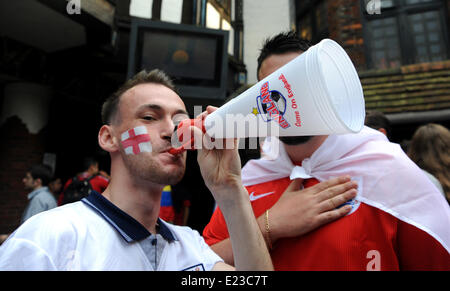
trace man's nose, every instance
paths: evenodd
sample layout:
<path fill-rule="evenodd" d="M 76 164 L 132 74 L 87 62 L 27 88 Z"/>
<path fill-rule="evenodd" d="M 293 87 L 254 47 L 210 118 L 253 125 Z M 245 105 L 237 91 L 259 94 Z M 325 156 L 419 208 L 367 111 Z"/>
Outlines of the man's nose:
<path fill-rule="evenodd" d="M 161 138 L 164 139 L 168 140 L 170 141 L 175 129 L 175 124 L 171 118 L 164 120 L 163 127 L 161 133 Z"/>

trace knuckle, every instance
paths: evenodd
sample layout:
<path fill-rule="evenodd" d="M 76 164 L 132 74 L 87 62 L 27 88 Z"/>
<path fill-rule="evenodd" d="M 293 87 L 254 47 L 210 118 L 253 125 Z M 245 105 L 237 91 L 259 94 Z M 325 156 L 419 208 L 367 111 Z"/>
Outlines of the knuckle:
<path fill-rule="evenodd" d="M 329 199 L 328 202 L 329 205 L 329 209 L 333 209 L 336 208 L 334 203 L 333 199 Z"/>
<path fill-rule="evenodd" d="M 343 194 L 337 197 L 337 198 L 339 205 L 340 205 L 350 200 L 351 199 L 351 195 L 349 195 L 346 193 L 347 194 Z"/>
<path fill-rule="evenodd" d="M 330 188 L 327 193 L 327 198 L 329 199 L 331 199 L 339 192 L 335 190 L 337 189 L 331 188 Z"/>
<path fill-rule="evenodd" d="M 328 222 L 333 220 L 334 218 L 334 212 L 330 211 L 328 212 L 326 212 L 324 216 L 325 221 L 327 221 Z"/>
<path fill-rule="evenodd" d="M 352 199 L 353 197 L 354 196 L 352 192 L 348 192 L 344 194 L 342 198 L 342 200 L 346 200 L 344 202 Z"/>

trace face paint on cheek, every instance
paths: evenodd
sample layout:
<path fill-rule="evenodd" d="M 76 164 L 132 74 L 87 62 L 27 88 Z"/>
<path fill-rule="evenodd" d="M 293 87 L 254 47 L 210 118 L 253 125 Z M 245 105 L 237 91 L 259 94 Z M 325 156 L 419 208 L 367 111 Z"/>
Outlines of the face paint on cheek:
<path fill-rule="evenodd" d="M 150 141 L 150 137 L 145 126 L 139 126 L 124 132 L 121 136 L 121 142 L 126 154 L 128 155 L 132 154 L 136 155 L 143 152 L 152 152 L 152 146 Z"/>

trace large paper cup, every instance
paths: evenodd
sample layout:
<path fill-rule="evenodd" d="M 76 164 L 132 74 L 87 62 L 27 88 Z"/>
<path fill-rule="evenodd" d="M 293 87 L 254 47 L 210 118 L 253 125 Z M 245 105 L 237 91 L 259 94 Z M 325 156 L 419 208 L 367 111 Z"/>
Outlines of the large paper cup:
<path fill-rule="evenodd" d="M 225 104 L 205 119 L 205 127 L 208 134 L 216 138 L 225 138 L 260 137 L 272 135 L 281 136 L 323 135 L 353 133 L 359 132 L 364 125 L 365 109 L 362 86 L 354 66 L 343 48 L 330 39 L 325 39 L 265 78 L 234 99 Z"/>

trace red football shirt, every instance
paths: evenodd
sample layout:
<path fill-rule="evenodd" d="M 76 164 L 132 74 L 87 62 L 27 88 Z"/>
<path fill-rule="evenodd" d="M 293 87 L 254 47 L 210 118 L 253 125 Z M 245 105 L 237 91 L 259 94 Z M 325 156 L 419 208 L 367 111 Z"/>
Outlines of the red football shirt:
<path fill-rule="evenodd" d="M 450 270 L 450 255 L 441 244 L 425 232 L 379 209 L 360 202 L 350 214 L 346 216 L 297 238 L 280 239 L 275 243 L 271 252 L 272 261 L 276 270 Z M 255 216 L 258 217 L 275 204 L 290 183 L 290 178 L 286 178 L 246 187 L 250 197 Z M 216 209 L 209 223 L 203 231 L 203 236 L 209 245 L 213 245 L 229 237 L 225 221 L 220 209 Z M 304 184 L 306 188 L 315 182 L 310 181 Z"/>

